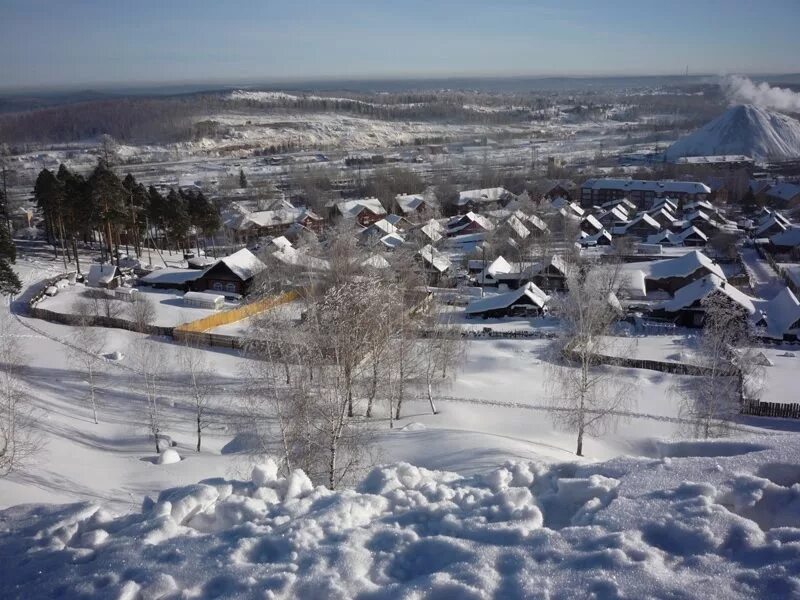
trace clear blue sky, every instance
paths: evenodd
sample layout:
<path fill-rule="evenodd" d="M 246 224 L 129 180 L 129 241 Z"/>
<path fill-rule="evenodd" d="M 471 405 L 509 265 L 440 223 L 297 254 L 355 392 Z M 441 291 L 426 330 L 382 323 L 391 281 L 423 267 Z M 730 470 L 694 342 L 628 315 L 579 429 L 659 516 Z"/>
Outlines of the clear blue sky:
<path fill-rule="evenodd" d="M 0 0 L 0 88 L 97 84 L 264 81 L 297 79 L 469 75 L 583 75 L 682 73 L 687 65 L 692 73 L 779 73 L 800 71 L 800 0 L 551 0 L 329 0 Z"/>

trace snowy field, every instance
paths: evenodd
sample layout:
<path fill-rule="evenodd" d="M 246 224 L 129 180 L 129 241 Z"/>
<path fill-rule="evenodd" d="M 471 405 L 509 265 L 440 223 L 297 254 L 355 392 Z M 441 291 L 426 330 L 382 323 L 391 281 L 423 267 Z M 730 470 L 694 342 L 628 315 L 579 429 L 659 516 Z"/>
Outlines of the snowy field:
<path fill-rule="evenodd" d="M 328 492 L 298 472 L 280 481 L 269 466 L 250 472 L 267 458 L 242 452 L 236 409 L 247 382 L 243 372 L 248 361 L 234 351 L 203 349 L 215 384 L 209 429 L 204 434 L 202 452 L 195 452 L 191 402 L 172 341 L 119 330 L 105 330 L 104 354 L 120 352 L 120 360 L 104 360 L 99 373 L 99 425 L 92 421 L 86 385 L 73 365 L 72 327 L 8 314 L 25 355 L 24 384 L 33 402 L 43 446 L 28 468 L 0 480 L 0 508 L 13 507 L 0 513 L 0 597 L 210 597 L 517 598 L 573 598 L 578 592 L 599 597 L 789 597 L 800 592 L 800 424 L 772 419 L 747 418 L 727 441 L 685 442 L 675 393 L 688 377 L 644 370 L 610 367 L 629 394 L 629 412 L 602 436 L 586 439 L 585 458 L 574 457 L 575 437 L 552 423 L 549 384 L 553 343 L 545 339 L 475 339 L 468 342 L 466 363 L 450 384 L 436 394 L 438 414 L 431 414 L 426 399 L 404 403 L 404 416 L 391 431 L 381 405 L 374 416 L 376 463 L 387 465 L 359 475 L 355 490 Z M 170 384 L 163 395 L 165 429 L 182 461 L 160 465 L 147 431 L 145 401 L 132 367 L 133 348 L 146 342 L 160 349 Z M 793 396 L 798 358 L 777 356 L 786 349 L 770 348 L 766 400 Z M 623 338 L 638 343 L 636 355 L 668 359 L 686 348 L 682 335 Z M 62 270 L 54 260 L 22 258 L 17 266 L 26 285 Z M 475 326 L 525 325 L 476 320 Z M 528 319 L 529 330 L 549 324 Z"/>

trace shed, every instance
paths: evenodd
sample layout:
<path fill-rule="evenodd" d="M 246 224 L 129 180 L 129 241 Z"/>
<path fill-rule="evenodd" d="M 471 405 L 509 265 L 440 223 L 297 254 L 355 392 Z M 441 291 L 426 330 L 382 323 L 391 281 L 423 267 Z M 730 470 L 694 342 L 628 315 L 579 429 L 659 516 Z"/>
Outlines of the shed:
<path fill-rule="evenodd" d="M 217 310 L 223 308 L 224 304 L 224 296 L 215 294 L 191 291 L 184 294 L 183 300 L 184 305 L 199 308 Z"/>
<path fill-rule="evenodd" d="M 136 288 L 124 287 L 117 287 L 114 291 L 114 295 L 115 299 L 131 302 L 136 300 L 139 292 Z"/>
<path fill-rule="evenodd" d="M 119 285 L 120 273 L 118 267 L 112 264 L 94 264 L 90 266 L 87 276 L 87 284 L 91 287 L 96 287 L 110 289 L 114 289 Z"/>

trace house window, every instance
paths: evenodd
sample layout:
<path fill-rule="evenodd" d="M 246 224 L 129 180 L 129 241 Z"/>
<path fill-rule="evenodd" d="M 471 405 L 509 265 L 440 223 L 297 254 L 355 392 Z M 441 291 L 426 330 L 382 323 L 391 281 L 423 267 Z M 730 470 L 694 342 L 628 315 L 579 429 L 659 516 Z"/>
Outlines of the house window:
<path fill-rule="evenodd" d="M 225 286 L 225 290 L 230 293 L 236 293 L 236 284 L 232 282 L 228 282 Z"/>
<path fill-rule="evenodd" d="M 214 281 L 212 284 L 212 289 L 216 291 L 223 291 L 223 286 L 222 282 L 218 281 Z"/>

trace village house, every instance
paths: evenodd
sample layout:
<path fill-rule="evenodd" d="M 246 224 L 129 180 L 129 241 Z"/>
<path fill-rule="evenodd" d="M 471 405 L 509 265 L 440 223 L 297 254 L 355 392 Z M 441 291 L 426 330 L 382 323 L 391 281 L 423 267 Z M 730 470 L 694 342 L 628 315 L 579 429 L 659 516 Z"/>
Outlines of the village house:
<path fill-rule="evenodd" d="M 708 237 L 700 230 L 693 225 L 679 232 L 665 230 L 657 234 L 650 236 L 646 239 L 646 244 L 659 244 L 669 246 L 682 247 L 702 247 L 706 245 L 708 241 Z"/>
<path fill-rule="evenodd" d="M 117 265 L 109 264 L 94 264 L 90 265 L 89 270 L 86 276 L 86 284 L 90 287 L 109 289 L 115 289 L 120 285 L 121 279 L 121 273 Z"/>
<path fill-rule="evenodd" d="M 657 290 L 665 291 L 674 295 L 678 289 L 686 286 L 690 283 L 708 275 L 713 275 L 722 280 L 726 279 L 724 272 L 718 264 L 701 252 L 694 250 L 682 256 L 670 259 L 637 264 L 636 267 L 643 270 L 645 277 L 645 285 L 648 293 Z"/>
<path fill-rule="evenodd" d="M 636 217 L 623 227 L 622 234 L 630 236 L 635 236 L 644 239 L 661 231 L 662 228 L 660 224 L 648 214 L 643 212 Z M 614 233 L 621 233 L 615 230 Z"/>
<path fill-rule="evenodd" d="M 451 261 L 443 254 L 430 245 L 426 245 L 417 252 L 417 256 L 422 264 L 424 272 L 429 284 L 435 285 L 447 278 L 452 267 Z"/>
<path fill-rule="evenodd" d="M 797 297 L 788 287 L 784 287 L 773 298 L 757 307 L 757 312 L 752 318 L 758 335 L 762 337 L 785 341 L 797 341 L 800 337 L 800 304 Z"/>
<path fill-rule="evenodd" d="M 479 317 L 484 319 L 493 318 L 516 317 L 532 317 L 541 316 L 544 312 L 550 297 L 533 283 L 528 283 L 518 289 L 490 296 L 472 302 L 465 308 L 465 314 L 471 318 Z"/>
<path fill-rule="evenodd" d="M 366 227 L 385 217 L 387 212 L 381 203 L 377 198 L 364 198 L 339 202 L 334 205 L 335 214 L 340 217 L 347 219 L 354 219 L 361 227 Z"/>
<path fill-rule="evenodd" d="M 466 190 L 461 192 L 455 202 L 456 206 L 460 212 L 471 211 L 478 209 L 484 211 L 504 207 L 515 198 L 515 195 L 501 187 L 491 188 Z"/>
<path fill-rule="evenodd" d="M 651 312 L 652 317 L 670 320 L 681 326 L 694 327 L 702 327 L 705 319 L 705 309 L 702 301 L 713 295 L 718 295 L 722 297 L 733 307 L 740 310 L 743 318 L 749 318 L 756 313 L 756 309 L 752 299 L 725 280 L 713 274 L 708 274 L 676 290 L 674 297 L 655 306 Z"/>
<path fill-rule="evenodd" d="M 471 211 L 465 214 L 453 217 L 447 222 L 446 230 L 448 238 L 459 235 L 468 235 L 480 233 L 486 233 L 493 230 L 494 226 L 488 218 Z"/>
<path fill-rule="evenodd" d="M 780 253 L 796 255 L 800 255 L 800 227 L 794 226 L 775 234 L 769 238 L 771 250 L 776 253 Z"/>
<path fill-rule="evenodd" d="M 413 222 L 417 222 L 432 215 L 438 211 L 438 204 L 432 194 L 398 194 L 395 198 L 395 208 L 400 215 Z"/>
<path fill-rule="evenodd" d="M 207 269 L 195 280 L 194 287 L 196 291 L 204 291 L 208 290 L 224 294 L 228 296 L 239 296 L 246 295 L 250 290 L 255 276 L 266 268 L 263 262 L 245 248 L 231 255 L 220 259 Z"/>

